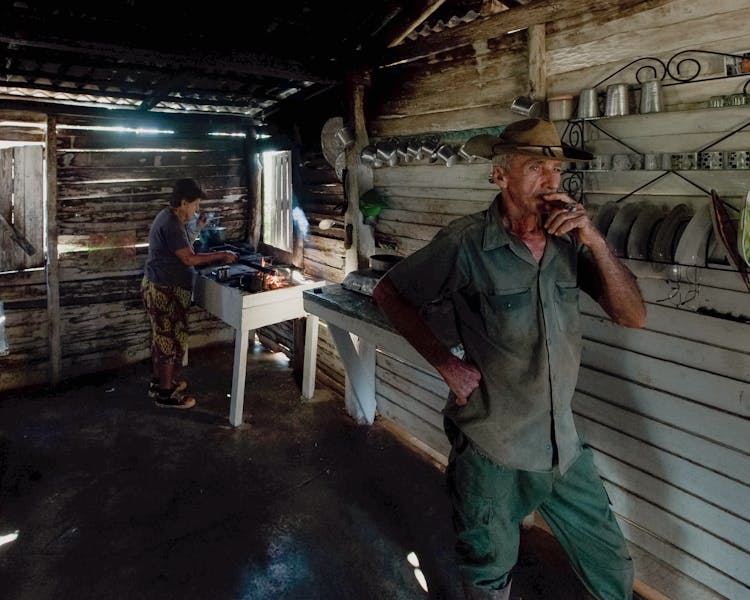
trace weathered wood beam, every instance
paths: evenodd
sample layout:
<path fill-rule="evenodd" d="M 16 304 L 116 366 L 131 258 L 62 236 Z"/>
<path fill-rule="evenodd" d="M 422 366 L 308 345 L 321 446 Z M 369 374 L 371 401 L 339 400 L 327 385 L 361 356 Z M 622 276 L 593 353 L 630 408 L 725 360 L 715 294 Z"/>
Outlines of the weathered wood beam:
<path fill-rule="evenodd" d="M 113 45 L 94 44 L 76 41 L 52 42 L 43 40 L 21 39 L 7 33 L 0 32 L 0 43 L 54 51 L 106 58 L 116 62 L 125 58 L 132 63 L 153 67 L 168 64 L 172 67 L 188 69 L 196 73 L 215 72 L 232 72 L 246 75 L 263 76 L 300 81 L 311 81 L 321 83 L 334 83 L 338 78 L 320 73 L 314 73 L 295 62 L 261 54 L 244 52 L 228 55 L 204 52 L 195 55 L 177 54 Z"/>
<path fill-rule="evenodd" d="M 183 71 L 171 77 L 164 78 L 140 104 L 139 110 L 144 111 L 148 111 L 155 107 L 163 100 L 170 100 L 169 96 L 178 88 L 182 85 L 188 74 Z M 195 101 L 200 103 L 200 100 Z"/>
<path fill-rule="evenodd" d="M 370 72 L 356 72 L 351 74 L 348 83 L 348 90 L 349 110 L 354 128 L 355 144 L 346 150 L 346 162 L 347 176 L 345 180 L 345 197 L 349 205 L 344 215 L 345 225 L 345 264 L 344 271 L 348 273 L 359 268 L 360 230 L 362 226 L 362 217 L 359 205 L 359 199 L 363 189 L 368 187 L 366 183 L 360 180 L 361 168 L 359 157 L 361 151 L 368 143 L 365 112 L 365 91 L 370 79 Z"/>
<path fill-rule="evenodd" d="M 50 384 L 54 387 L 60 382 L 62 366 L 60 307 L 60 289 L 58 252 L 57 191 L 57 122 L 55 116 L 49 116 L 47 120 L 47 137 L 45 147 L 45 156 L 47 191 L 47 238 L 48 250 L 46 270 L 47 296 L 47 312 L 50 374 Z"/>
<path fill-rule="evenodd" d="M 110 109 L 94 107 L 68 105 L 51 101 L 39 101 L 35 99 L 29 99 L 21 100 L 16 97 L 8 98 L 0 95 L 0 111 L 14 113 L 25 114 L 43 112 L 57 116 L 61 123 L 72 124 L 85 124 L 88 117 L 95 117 L 119 125 L 121 121 L 132 122 L 137 121 L 143 127 L 150 124 L 154 127 L 163 128 L 169 124 L 182 130 L 190 129 L 194 134 L 199 130 L 209 132 L 220 126 L 244 128 L 249 123 L 255 122 L 253 118 L 242 115 L 204 114 L 186 114 L 175 112 L 144 113 L 131 109 Z"/>
<path fill-rule="evenodd" d="M 418 27 L 446 1 L 444 0 L 426 0 L 421 7 L 418 8 L 413 12 L 418 15 L 412 19 L 407 23 L 403 24 L 400 31 L 392 33 L 392 40 L 386 45 L 390 48 L 399 44 L 413 31 Z"/>
<path fill-rule="evenodd" d="M 612 6 L 639 4 L 633 0 L 534 0 L 527 5 L 481 18 L 465 25 L 441 32 L 440 35 L 430 36 L 416 42 L 397 46 L 389 49 L 384 53 L 379 66 L 386 67 L 414 61 L 482 40 L 494 38 L 511 31 L 530 28 L 530 26 Z"/>
<path fill-rule="evenodd" d="M 29 257 L 36 253 L 36 249 L 26 238 L 23 234 L 15 228 L 12 224 L 8 222 L 4 216 L 0 214 L 0 228 L 6 228 L 10 236 L 11 240 L 15 242 Z"/>
<path fill-rule="evenodd" d="M 528 27 L 529 69 L 529 95 L 536 100 L 542 100 L 546 98 L 547 92 L 546 36 L 546 28 L 544 24 L 535 24 Z"/>

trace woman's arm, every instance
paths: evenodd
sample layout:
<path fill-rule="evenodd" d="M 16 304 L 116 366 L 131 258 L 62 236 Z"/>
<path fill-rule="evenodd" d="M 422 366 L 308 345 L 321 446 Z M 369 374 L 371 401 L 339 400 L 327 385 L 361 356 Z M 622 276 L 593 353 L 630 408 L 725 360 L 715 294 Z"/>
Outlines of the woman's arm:
<path fill-rule="evenodd" d="M 176 255 L 184 265 L 191 266 L 203 266 L 216 263 L 220 263 L 233 264 L 238 262 L 238 255 L 230 251 L 224 251 L 200 253 L 195 253 L 192 247 L 188 246 L 175 251 Z"/>

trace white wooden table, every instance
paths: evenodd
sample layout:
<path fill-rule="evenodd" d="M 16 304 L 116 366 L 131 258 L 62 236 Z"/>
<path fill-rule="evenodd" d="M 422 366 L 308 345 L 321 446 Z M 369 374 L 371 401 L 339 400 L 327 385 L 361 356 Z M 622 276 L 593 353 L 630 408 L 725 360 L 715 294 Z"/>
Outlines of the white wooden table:
<path fill-rule="evenodd" d="M 376 349 L 381 348 L 426 369 L 433 369 L 426 361 L 385 319 L 369 297 L 344 289 L 339 285 L 333 284 L 303 292 L 304 308 L 309 314 L 325 321 L 344 365 L 346 373 L 345 402 L 348 413 L 357 421 L 373 424 L 377 407 L 375 391 Z"/>
<path fill-rule="evenodd" d="M 194 288 L 194 302 L 235 329 L 235 346 L 229 420 L 234 427 L 242 424 L 247 356 L 250 335 L 254 333 L 255 329 L 288 320 L 306 317 L 307 323 L 302 384 L 302 396 L 307 399 L 311 398 L 314 392 L 317 351 L 318 318 L 307 314 L 304 309 L 302 295 L 303 291 L 326 285 L 327 281 L 308 281 L 273 290 L 251 293 L 215 281 L 212 277 L 199 273 Z"/>

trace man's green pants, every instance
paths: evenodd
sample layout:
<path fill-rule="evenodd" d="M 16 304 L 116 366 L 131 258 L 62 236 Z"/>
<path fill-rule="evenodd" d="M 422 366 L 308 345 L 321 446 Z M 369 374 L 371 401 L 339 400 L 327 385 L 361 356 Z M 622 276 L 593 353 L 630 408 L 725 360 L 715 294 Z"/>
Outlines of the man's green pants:
<path fill-rule="evenodd" d="M 610 508 L 608 496 L 594 464 L 592 451 L 587 447 L 563 476 L 556 467 L 550 472 L 521 471 L 502 467 L 481 454 L 452 424 L 446 422 L 446 431 L 453 444 L 446 475 L 453 506 L 453 518 L 457 539 L 458 566 L 465 582 L 480 589 L 495 590 L 505 587 L 518 557 L 521 520 L 535 510 L 541 514 L 566 552 L 573 568 L 590 593 L 600 600 L 631 600 L 634 574 L 632 562 L 623 536 Z"/>

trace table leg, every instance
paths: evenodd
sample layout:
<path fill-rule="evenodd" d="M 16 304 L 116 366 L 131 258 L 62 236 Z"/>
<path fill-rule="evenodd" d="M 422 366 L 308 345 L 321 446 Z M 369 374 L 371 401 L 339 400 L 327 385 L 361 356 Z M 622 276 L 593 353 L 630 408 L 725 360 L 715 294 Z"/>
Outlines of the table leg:
<path fill-rule="evenodd" d="M 243 413 L 244 395 L 249 332 L 243 328 L 235 330 L 235 344 L 233 373 L 229 421 L 234 426 L 238 426 L 242 423 Z"/>
<path fill-rule="evenodd" d="M 315 390 L 315 384 L 317 360 L 318 333 L 319 325 L 319 320 L 317 316 L 313 315 L 307 315 L 306 320 L 306 328 L 303 369 L 302 386 L 302 397 L 307 400 L 312 400 Z"/>
<path fill-rule="evenodd" d="M 376 413 L 375 380 L 376 347 L 373 343 L 357 337 L 329 322 L 328 327 L 335 344 L 346 370 L 347 384 L 345 401 L 349 414 L 357 420 L 372 424 Z M 355 345 L 353 338 L 357 340 Z"/>

